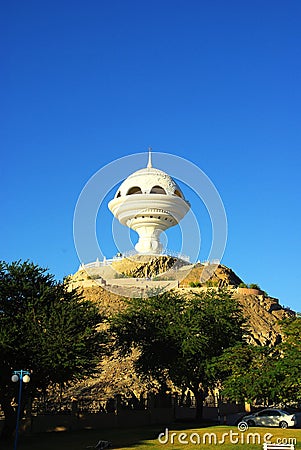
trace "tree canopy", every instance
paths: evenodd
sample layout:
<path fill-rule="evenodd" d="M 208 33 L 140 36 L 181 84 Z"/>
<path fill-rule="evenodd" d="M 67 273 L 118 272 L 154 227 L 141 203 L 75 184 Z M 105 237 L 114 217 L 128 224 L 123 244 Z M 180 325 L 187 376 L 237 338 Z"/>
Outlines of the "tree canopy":
<path fill-rule="evenodd" d="M 96 307 L 91 302 L 84 300 L 77 290 L 68 290 L 64 284 L 55 281 L 53 276 L 44 269 L 28 261 L 24 262 L 19 261 L 9 264 L 4 262 L 0 262 L 0 402 L 7 420 L 4 434 L 11 432 L 11 424 L 7 423 L 13 421 L 11 403 L 16 393 L 16 387 L 10 381 L 13 370 L 27 369 L 32 372 L 31 381 L 25 388 L 33 393 L 38 389 L 45 389 L 52 383 L 58 383 L 63 384 L 83 377 L 92 373 L 95 369 L 102 354 L 102 345 L 104 341 L 104 335 L 98 331 L 98 326 L 102 320 Z"/>
<path fill-rule="evenodd" d="M 266 405 L 275 404 L 297 404 L 301 402 L 301 317 L 293 317 L 282 322 L 283 340 L 281 343 L 273 347 L 242 345 L 236 347 L 224 353 L 217 361 L 216 371 L 223 374 L 223 391 L 224 395 L 233 400 L 240 400 L 252 403 L 256 401 Z"/>
<path fill-rule="evenodd" d="M 139 373 L 145 376 L 151 376 L 162 382 L 168 377 L 178 387 L 187 387 L 191 389 L 195 396 L 197 404 L 197 417 L 201 417 L 203 399 L 207 394 L 210 387 L 214 385 L 215 380 L 210 369 L 213 358 L 219 356 L 227 349 L 243 341 L 245 321 L 239 305 L 226 290 L 208 290 L 207 292 L 182 296 L 177 292 L 172 291 L 146 299 L 133 299 L 128 302 L 127 309 L 117 314 L 111 321 L 110 331 L 115 338 L 115 345 L 121 354 L 128 354 L 134 347 L 139 350 L 140 354 L 136 362 L 136 368 Z"/>

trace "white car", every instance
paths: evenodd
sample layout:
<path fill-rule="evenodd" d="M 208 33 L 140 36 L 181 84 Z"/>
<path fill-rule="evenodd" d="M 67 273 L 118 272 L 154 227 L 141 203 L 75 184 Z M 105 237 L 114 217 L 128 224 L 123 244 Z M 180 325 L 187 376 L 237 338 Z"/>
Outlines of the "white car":
<path fill-rule="evenodd" d="M 297 423 L 295 415 L 280 409 L 266 409 L 243 417 L 242 421 L 247 423 L 249 427 L 254 426 L 277 427 L 283 428 L 294 427 Z"/>

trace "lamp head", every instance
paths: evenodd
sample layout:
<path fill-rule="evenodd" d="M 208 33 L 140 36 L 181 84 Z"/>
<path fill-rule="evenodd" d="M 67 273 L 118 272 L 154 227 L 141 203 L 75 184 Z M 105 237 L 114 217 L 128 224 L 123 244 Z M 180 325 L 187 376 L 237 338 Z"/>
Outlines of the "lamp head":
<path fill-rule="evenodd" d="M 26 383 L 30 382 L 30 376 L 27 374 L 23 376 L 23 382 Z"/>
<path fill-rule="evenodd" d="M 18 382 L 19 380 L 19 376 L 16 374 L 14 374 L 11 378 L 12 382 Z"/>

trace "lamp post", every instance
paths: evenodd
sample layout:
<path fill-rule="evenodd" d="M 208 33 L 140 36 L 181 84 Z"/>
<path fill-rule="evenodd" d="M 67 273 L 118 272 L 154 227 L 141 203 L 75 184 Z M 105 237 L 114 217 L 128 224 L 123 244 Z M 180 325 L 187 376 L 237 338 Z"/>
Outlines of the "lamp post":
<path fill-rule="evenodd" d="M 17 371 L 14 371 L 11 379 L 14 383 L 20 381 L 19 388 L 18 404 L 17 415 L 16 428 L 14 446 L 14 450 L 17 450 L 18 437 L 19 429 L 19 424 L 21 408 L 22 388 L 23 382 L 27 384 L 30 380 L 30 372 L 26 370 L 21 370 Z"/>

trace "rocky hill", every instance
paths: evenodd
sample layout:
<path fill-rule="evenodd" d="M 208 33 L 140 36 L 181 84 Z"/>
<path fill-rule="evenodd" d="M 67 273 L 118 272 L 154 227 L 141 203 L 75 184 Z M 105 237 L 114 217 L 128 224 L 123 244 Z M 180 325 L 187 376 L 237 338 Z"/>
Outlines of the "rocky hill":
<path fill-rule="evenodd" d="M 180 279 L 182 287 L 192 282 L 198 282 L 203 279 L 206 280 L 210 277 L 211 286 L 232 286 L 237 287 L 242 281 L 232 270 L 222 265 L 214 265 L 213 270 L 211 265 L 198 263 L 192 265 L 183 260 L 166 255 L 162 256 L 157 256 L 137 255 L 130 258 L 126 258 L 112 263 L 112 268 L 126 277 L 139 278 L 149 278 L 164 279 L 168 277 L 172 279 Z"/>
<path fill-rule="evenodd" d="M 204 283 L 200 285 L 200 280 L 210 267 L 200 264 L 192 266 L 168 256 L 162 256 L 157 258 L 143 257 L 133 259 L 124 259 L 113 263 L 108 272 L 116 273 L 127 278 L 127 282 L 136 285 L 136 279 L 149 283 L 149 278 L 166 277 L 166 273 L 177 273 L 182 272 L 177 289 L 180 294 L 185 294 L 211 288 L 228 287 L 242 306 L 245 315 L 248 319 L 251 333 L 250 342 L 260 345 L 274 345 L 281 340 L 281 330 L 278 321 L 294 313 L 279 306 L 279 301 L 256 289 L 238 288 L 242 281 L 230 268 L 222 265 L 216 265 L 214 275 Z M 114 357 L 106 358 L 99 367 L 100 371 L 98 376 L 72 388 L 73 395 L 78 396 L 89 394 L 106 400 L 113 395 L 119 393 L 125 396 L 130 396 L 134 393 L 137 396 L 149 387 L 139 380 L 133 370 L 133 357 L 120 359 L 115 355 Z M 80 287 L 85 297 L 96 303 L 105 315 L 111 315 L 125 307 L 125 302 L 123 297 L 107 290 L 109 286 L 104 284 L 96 269 L 92 271 L 79 270 L 75 275 L 69 277 L 69 287 Z M 198 287 L 191 287 L 192 283 Z M 109 284 L 108 279 L 105 284 Z"/>
<path fill-rule="evenodd" d="M 281 306 L 276 298 L 269 297 L 265 292 L 258 289 L 239 288 L 243 280 L 231 269 L 221 264 L 214 266 L 214 274 L 207 280 L 206 273 L 212 271 L 211 266 L 202 264 L 191 265 L 184 261 L 168 256 L 151 257 L 147 256 L 137 256 L 133 258 L 126 258 L 113 262 L 111 266 L 105 268 L 109 276 L 104 282 L 97 269 L 80 270 L 73 275 L 69 277 L 69 285 L 73 288 L 78 287 L 82 289 L 84 296 L 97 304 L 101 312 L 111 315 L 125 307 L 124 297 L 111 291 L 110 283 L 118 284 L 125 280 L 130 290 L 136 288 L 137 280 L 151 287 L 151 280 L 163 280 L 168 278 L 178 279 L 177 289 L 180 293 L 203 290 L 210 288 L 227 287 L 242 305 L 246 316 L 248 318 L 251 330 L 251 339 L 253 343 L 264 345 L 269 344 L 273 345 L 281 339 L 280 328 L 277 322 L 293 313 Z M 200 282 L 205 276 L 206 282 Z"/>
<path fill-rule="evenodd" d="M 151 278 L 156 277 L 162 275 L 168 271 L 175 270 L 188 264 L 183 261 L 178 259 L 167 255 L 157 256 L 140 255 L 136 255 L 130 258 L 125 258 L 118 261 L 118 260 L 112 263 L 112 267 L 119 273 L 127 277 L 138 278 Z"/>

